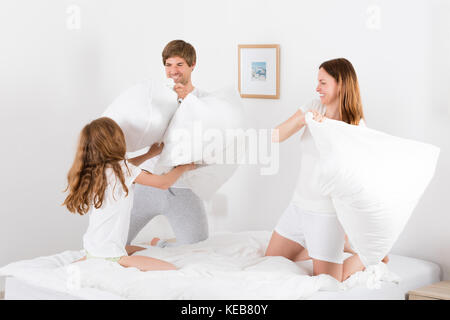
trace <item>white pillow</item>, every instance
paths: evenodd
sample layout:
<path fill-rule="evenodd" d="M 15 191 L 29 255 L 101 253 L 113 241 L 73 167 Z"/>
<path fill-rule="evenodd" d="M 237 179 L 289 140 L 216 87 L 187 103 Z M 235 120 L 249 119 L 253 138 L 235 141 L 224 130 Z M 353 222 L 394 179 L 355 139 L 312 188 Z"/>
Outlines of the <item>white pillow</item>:
<path fill-rule="evenodd" d="M 313 120 L 312 112 L 307 112 L 306 121 L 320 154 L 319 165 L 321 169 L 320 184 L 324 195 L 331 196 L 340 222 L 349 239 L 365 266 L 378 264 L 391 249 L 403 229 L 434 174 L 440 150 L 434 146 L 389 135 L 366 127 L 350 125 L 344 122 L 326 119 L 321 123 Z"/>
<path fill-rule="evenodd" d="M 210 200 L 213 196 L 235 172 L 238 167 L 238 164 L 222 164 L 220 165 L 215 164 L 211 165 L 199 166 L 197 169 L 185 172 L 181 178 L 182 183 L 192 190 L 201 199 L 206 201 Z"/>
<path fill-rule="evenodd" d="M 155 173 L 163 173 L 178 165 L 196 162 L 204 165 L 192 171 L 186 172 L 180 179 L 202 199 L 207 200 L 227 181 L 238 167 L 237 162 L 244 154 L 243 146 L 244 142 L 243 113 L 241 102 L 235 89 L 225 88 L 213 93 L 203 93 L 199 96 L 191 94 L 186 97 L 177 110 L 170 123 L 163 140 L 165 145 L 158 161 L 155 166 Z M 227 154 L 232 156 L 233 163 L 227 163 Z"/>
<path fill-rule="evenodd" d="M 164 134 L 171 119 L 177 108 L 177 95 L 161 81 L 148 80 L 137 84 L 129 88 L 118 96 L 102 115 L 115 120 L 124 132 L 127 148 L 127 152 L 133 152 L 148 147 L 157 142 L 161 142 Z"/>

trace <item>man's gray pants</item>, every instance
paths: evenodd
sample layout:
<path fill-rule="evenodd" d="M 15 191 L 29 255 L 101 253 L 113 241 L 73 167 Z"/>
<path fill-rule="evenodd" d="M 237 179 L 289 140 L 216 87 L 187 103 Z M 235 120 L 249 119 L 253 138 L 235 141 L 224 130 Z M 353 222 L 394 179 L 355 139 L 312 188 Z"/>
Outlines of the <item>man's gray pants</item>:
<path fill-rule="evenodd" d="M 202 201 L 191 189 L 183 188 L 171 188 L 167 190 L 162 190 L 157 188 L 136 184 L 134 191 L 134 202 L 131 214 L 130 225 L 127 244 L 130 244 L 141 230 L 157 215 L 164 215 L 168 219 L 177 241 L 173 243 L 160 240 L 157 245 L 161 247 L 165 247 L 196 243 L 208 238 L 208 224 L 204 205 Z"/>

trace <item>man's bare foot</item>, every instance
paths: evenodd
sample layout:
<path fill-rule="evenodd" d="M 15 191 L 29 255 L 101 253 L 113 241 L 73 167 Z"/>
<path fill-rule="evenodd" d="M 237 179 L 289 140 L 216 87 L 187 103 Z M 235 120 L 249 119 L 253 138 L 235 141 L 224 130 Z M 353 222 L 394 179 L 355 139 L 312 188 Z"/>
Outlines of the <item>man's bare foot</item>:
<path fill-rule="evenodd" d="M 157 237 L 155 237 L 151 240 L 150 245 L 153 246 L 157 246 L 158 242 L 162 240 L 161 239 Z M 166 242 L 169 243 L 174 243 L 176 242 L 176 238 L 173 238 L 169 239 L 163 240 L 165 244 Z"/>
<path fill-rule="evenodd" d="M 158 242 L 160 239 L 160 238 L 155 237 L 151 240 L 150 245 L 152 246 L 156 246 Z"/>
<path fill-rule="evenodd" d="M 383 263 L 387 264 L 389 262 L 389 258 L 388 255 L 384 257 L 382 261 Z"/>

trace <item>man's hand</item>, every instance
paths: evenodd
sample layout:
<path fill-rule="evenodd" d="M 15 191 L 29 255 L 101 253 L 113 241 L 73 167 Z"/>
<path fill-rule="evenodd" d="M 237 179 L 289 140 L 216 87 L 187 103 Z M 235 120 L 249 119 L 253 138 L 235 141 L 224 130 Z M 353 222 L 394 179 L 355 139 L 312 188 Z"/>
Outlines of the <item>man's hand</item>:
<path fill-rule="evenodd" d="M 178 97 L 179 98 L 183 99 L 190 93 L 194 90 L 194 87 L 192 85 L 188 84 L 189 85 L 184 85 L 180 83 L 176 83 L 174 87 L 173 86 L 173 90 L 177 93 Z"/>
<path fill-rule="evenodd" d="M 160 143 L 156 143 L 151 146 L 147 153 L 150 158 L 154 157 L 154 156 L 158 155 L 162 152 L 164 145 L 164 143 L 162 142 Z"/>

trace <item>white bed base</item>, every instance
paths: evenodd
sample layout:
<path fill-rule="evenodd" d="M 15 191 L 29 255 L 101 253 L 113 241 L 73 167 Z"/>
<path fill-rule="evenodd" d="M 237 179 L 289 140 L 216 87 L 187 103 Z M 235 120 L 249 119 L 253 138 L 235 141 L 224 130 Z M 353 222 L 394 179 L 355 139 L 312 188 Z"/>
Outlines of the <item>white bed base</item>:
<path fill-rule="evenodd" d="M 320 291 L 315 293 L 308 299 L 319 300 L 403 300 L 409 290 L 414 289 L 437 282 L 441 281 L 441 268 L 436 264 L 428 261 L 395 255 L 390 255 L 389 268 L 401 278 L 400 284 L 386 283 L 379 289 L 355 288 L 343 292 Z M 23 280 L 13 277 L 7 277 L 5 287 L 5 299 L 12 300 L 75 300 L 80 298 L 66 293 L 54 291 L 47 288 L 34 286 Z M 89 289 L 92 297 L 99 300 L 115 300 L 123 298 L 114 294 L 96 289 Z M 303 262 L 305 268 L 311 269 L 311 265 L 307 262 Z"/>

